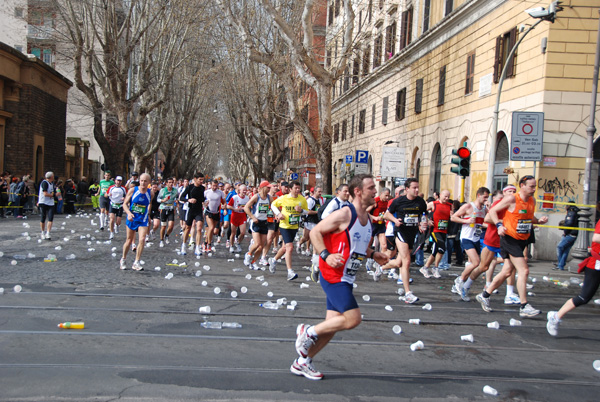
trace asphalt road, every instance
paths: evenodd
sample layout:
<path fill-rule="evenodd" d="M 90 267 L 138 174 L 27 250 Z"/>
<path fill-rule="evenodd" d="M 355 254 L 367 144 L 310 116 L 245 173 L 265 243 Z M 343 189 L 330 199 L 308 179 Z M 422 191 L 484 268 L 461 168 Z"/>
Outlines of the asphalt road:
<path fill-rule="evenodd" d="M 532 262 L 530 276 L 537 279 L 530 302 L 545 313 L 532 319 L 519 319 L 517 306 L 505 306 L 500 295 L 492 298 L 493 313 L 484 313 L 477 302 L 464 303 L 449 291 L 458 268 L 443 272 L 443 279 L 425 279 L 413 268 L 413 292 L 422 299 L 415 305 L 406 305 L 398 299 L 396 281 L 373 282 L 365 272 L 360 272 L 355 292 L 365 319 L 355 330 L 340 333 L 315 359 L 314 365 L 326 375 L 322 381 L 313 381 L 290 374 L 289 367 L 297 355 L 294 349 L 295 329 L 300 322 L 315 324 L 325 315 L 325 300 L 321 286 L 306 279 L 308 257 L 294 255 L 294 266 L 301 278 L 288 283 L 282 263 L 275 274 L 245 270 L 242 261 L 218 246 L 214 257 L 177 256 L 175 243 L 159 249 L 157 241 L 144 251 L 144 272 L 117 269 L 124 233 L 107 245 L 108 234 L 89 224 L 92 217 L 68 217 L 57 216 L 52 240 L 39 242 L 39 225 L 36 215 L 25 221 L 9 219 L 0 220 L 0 285 L 5 292 L 0 298 L 0 401 L 110 401 L 247 400 L 392 401 L 467 400 L 598 401 L 600 373 L 592 369 L 592 361 L 600 359 L 600 306 L 591 303 L 574 311 L 564 320 L 558 338 L 547 335 L 545 314 L 578 293 L 578 286 L 561 287 L 541 279 L 545 275 L 565 281 L 580 275 L 551 271 L 551 262 Z M 258 303 L 283 297 L 297 301 L 296 309 L 265 310 Z M 205 320 L 241 323 L 242 329 L 204 329 L 200 324 Z M 84 320 L 84 330 L 67 330 L 56 328 L 59 322 Z M 483 393 L 485 384 L 498 390 L 497 398 Z M 409 346 L 420 339 L 425 349 L 413 353 Z M 11 266 L 15 254 L 31 256 Z M 509 327 L 511 317 L 522 320 L 522 326 Z M 490 321 L 499 321 L 500 330 L 486 328 Z M 211 314 L 199 314 L 200 306 L 211 306 Z M 57 256 L 58 262 L 43 262 L 49 253 Z M 460 341 L 465 334 L 473 334 L 474 343 Z M 396 335 L 391 329 L 400 324 L 403 333 Z M 407 323 L 412 318 L 420 318 L 420 326 Z M 432 305 L 431 311 L 421 309 L 426 302 Z M 13 292 L 15 284 L 23 287 L 20 293 Z M 76 254 L 75 260 L 64 259 L 69 254 Z M 370 295 L 370 302 L 363 301 L 363 295 Z M 173 279 L 164 278 L 171 271 Z"/>

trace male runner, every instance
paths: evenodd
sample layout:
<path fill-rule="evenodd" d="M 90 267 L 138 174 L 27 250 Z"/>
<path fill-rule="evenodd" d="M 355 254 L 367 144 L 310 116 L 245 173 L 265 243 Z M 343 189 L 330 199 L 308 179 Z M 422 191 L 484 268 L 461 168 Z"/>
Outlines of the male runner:
<path fill-rule="evenodd" d="M 247 194 L 247 185 L 241 184 L 238 188 L 237 193 L 229 201 L 227 207 L 232 213 L 230 224 L 231 226 L 231 234 L 229 239 L 230 243 L 230 253 L 242 251 L 240 244 L 245 237 L 247 216 L 244 207 L 250 199 Z M 237 242 L 236 243 L 235 238 L 238 228 L 240 232 Z M 235 250 L 234 247 L 234 242 L 235 244 Z"/>
<path fill-rule="evenodd" d="M 127 236 L 123 248 L 122 257 L 120 261 L 120 269 L 126 269 L 126 257 L 131 245 L 135 238 L 135 233 L 138 232 L 139 243 L 136 252 L 136 256 L 132 268 L 134 270 L 139 271 L 143 270 L 140 260 L 144 248 L 146 236 L 148 232 L 149 218 L 149 212 L 152 196 L 152 191 L 148 188 L 151 178 L 149 174 L 145 173 L 140 176 L 140 186 L 136 186 L 128 190 L 127 194 L 123 203 L 123 209 L 127 216 L 126 224 L 127 228 Z"/>
<path fill-rule="evenodd" d="M 53 172 L 50 171 L 45 174 L 45 179 L 40 184 L 38 200 L 38 207 L 40 211 L 41 240 L 51 240 L 51 236 L 50 232 L 53 224 L 54 212 L 54 197 L 55 193 L 54 176 Z"/>
<path fill-rule="evenodd" d="M 279 222 L 276 217 L 272 209 L 267 212 L 267 225 L 268 231 L 266 243 L 263 248 L 262 252 L 262 256 L 258 264 L 265 266 L 269 265 L 267 258 L 268 253 L 274 240 L 277 241 L 279 234 Z M 278 198 L 276 194 L 278 191 L 278 185 L 276 182 L 272 182 L 269 191 L 269 195 L 272 202 Z M 273 273 L 275 272 L 273 267 L 269 266 L 270 272 Z"/>
<path fill-rule="evenodd" d="M 161 223 L 160 216 L 160 202 L 158 199 L 159 191 L 159 187 L 157 181 L 151 183 L 151 188 L 153 196 L 151 203 L 150 222 L 151 220 L 152 224 L 149 234 L 147 236 L 146 242 L 155 240 L 156 236 L 155 234 L 159 231 L 160 223 Z"/>
<path fill-rule="evenodd" d="M 545 224 L 548 219 L 547 215 L 539 219 L 534 216 L 535 208 L 535 202 L 534 195 L 536 191 L 536 178 L 528 175 L 521 178 L 519 182 L 519 192 L 512 195 L 505 196 L 495 207 L 490 210 L 490 218 L 497 228 L 500 239 L 501 256 L 504 260 L 504 266 L 502 270 L 482 293 L 478 294 L 476 298 L 486 312 L 492 311 L 489 305 L 489 298 L 492 292 L 500 286 L 516 268 L 518 274 L 517 288 L 521 304 L 519 313 L 521 317 L 532 317 L 538 315 L 541 311 L 534 308 L 527 302 L 527 295 L 526 284 L 528 277 L 529 269 L 523 254 L 533 224 Z M 497 214 L 502 211 L 506 211 L 502 222 Z"/>
<path fill-rule="evenodd" d="M 336 190 L 336 197 L 329 202 L 326 207 L 321 216 L 321 219 L 325 219 L 328 215 L 346 205 L 350 205 L 349 198 L 350 196 L 348 184 L 343 183 Z"/>
<path fill-rule="evenodd" d="M 416 235 L 419 231 L 424 232 L 427 228 L 427 222 L 420 221 L 426 212 L 427 206 L 425 202 L 419 195 L 419 184 L 417 178 L 410 178 L 405 181 L 405 187 L 406 195 L 398 198 L 394 200 L 386 212 L 384 218 L 394 223 L 395 242 L 401 261 L 400 273 L 401 273 L 398 283 L 403 285 L 405 292 L 405 303 L 412 304 L 420 300 L 410 290 L 409 284 L 410 280 L 410 275 L 411 253 Z"/>
<path fill-rule="evenodd" d="M 110 204 L 109 199 L 107 194 L 108 190 L 115 182 L 111 178 L 111 171 L 107 170 L 104 175 L 104 180 L 101 180 L 99 184 L 100 186 L 100 196 L 99 198 L 100 214 L 99 218 L 100 222 L 100 230 L 103 231 L 108 222 L 108 215 L 107 215 Z"/>
<path fill-rule="evenodd" d="M 205 233 L 205 240 L 203 248 L 205 252 L 210 252 L 212 248 L 212 240 L 214 235 L 218 235 L 220 230 L 221 208 L 225 203 L 226 194 L 219 188 L 219 183 L 217 179 L 211 181 L 211 187 L 205 191 L 205 196 L 206 212 L 205 214 L 208 227 Z"/>
<path fill-rule="evenodd" d="M 173 232 L 175 217 L 175 202 L 178 197 L 178 190 L 173 187 L 174 182 L 174 178 L 167 178 L 166 187 L 162 188 L 158 196 L 160 215 L 161 226 L 160 233 L 160 240 L 159 247 L 164 247 L 165 244 L 169 244 L 169 235 Z"/>
<path fill-rule="evenodd" d="M 181 250 L 181 255 L 186 255 L 186 241 L 192 227 L 194 225 L 196 229 L 195 254 L 197 256 L 203 255 L 200 247 L 202 236 L 203 214 L 203 204 L 205 200 L 204 196 L 205 188 L 202 184 L 205 176 L 199 172 L 194 175 L 193 184 L 188 186 L 180 195 L 180 200 L 189 203 L 186 215 L 186 225 L 182 239 Z"/>
<path fill-rule="evenodd" d="M 322 204 L 320 203 L 322 191 L 321 187 L 315 187 L 310 194 L 307 199 L 308 211 L 308 215 L 306 216 L 306 220 L 304 224 L 303 237 L 298 241 L 296 250 L 298 254 L 302 254 L 302 245 L 306 243 L 307 244 L 306 251 L 306 255 L 309 255 L 310 251 L 310 240 L 309 238 L 310 230 L 314 228 L 318 222 L 317 212 Z"/>
<path fill-rule="evenodd" d="M 180 197 L 183 192 L 189 185 L 189 179 L 183 179 L 185 180 L 180 180 L 180 184 L 176 191 L 178 192 L 177 199 L 178 211 L 180 223 L 180 235 L 182 235 L 186 225 L 185 222 L 185 217 L 187 212 L 188 206 L 187 202 L 180 200 Z"/>
<path fill-rule="evenodd" d="M 357 175 L 351 181 L 349 189 L 353 197 L 353 203 L 333 213 L 317 225 L 311 232 L 311 241 L 315 250 L 320 254 L 321 285 L 327 297 L 327 311 L 325 320 L 314 326 L 300 324 L 297 328 L 296 350 L 299 355 L 290 368 L 292 373 L 314 380 L 320 380 L 324 375 L 314 368 L 312 360 L 321 349 L 326 346 L 337 332 L 354 328 L 361 323 L 361 313 L 353 293 L 353 285 L 356 274 L 365 258 L 374 258 L 379 264 L 385 264 L 389 258 L 384 254 L 373 250 L 368 247 L 372 234 L 370 218 L 366 208 L 373 203 L 376 192 L 375 183 L 371 175 Z"/>
<path fill-rule="evenodd" d="M 387 249 L 387 242 L 385 236 L 386 226 L 383 217 L 387 208 L 391 193 L 390 189 L 384 188 L 380 191 L 380 195 L 374 199 L 374 204 L 368 207 L 367 211 L 372 215 L 373 237 L 370 244 L 374 244 L 376 239 L 379 246 L 379 250 L 386 255 Z M 373 259 L 369 259 L 366 264 L 367 270 L 370 271 L 374 261 Z M 372 247 L 376 250 L 376 245 Z"/>
<path fill-rule="evenodd" d="M 252 234 L 253 242 L 250 247 L 249 251 L 245 255 L 244 264 L 254 270 L 259 269 L 255 262 L 258 257 L 262 252 L 267 240 L 268 230 L 268 215 L 271 210 L 271 198 L 269 192 L 271 185 L 268 181 L 262 181 L 259 186 L 259 193 L 255 195 L 245 204 L 244 208 L 245 212 L 250 219 L 250 230 Z"/>
<path fill-rule="evenodd" d="M 431 254 L 420 271 L 425 278 L 429 278 L 433 275 L 436 278 L 441 278 L 439 271 L 439 264 L 446 250 L 446 242 L 447 230 L 450 219 L 452 204 L 448 202 L 450 194 L 449 190 L 442 190 L 439 195 L 439 199 L 431 202 L 427 204 L 428 211 L 433 211 L 433 229 L 432 236 L 434 243 Z M 433 264 L 435 265 L 430 274 L 429 267 Z"/>
<path fill-rule="evenodd" d="M 115 233 L 118 233 L 121 222 L 123 211 L 123 203 L 127 193 L 127 189 L 121 185 L 123 180 L 121 176 L 117 176 L 115 179 L 115 184 L 109 188 L 107 194 L 110 201 L 109 210 L 110 215 L 109 230 L 110 231 L 109 240 L 113 239 Z"/>

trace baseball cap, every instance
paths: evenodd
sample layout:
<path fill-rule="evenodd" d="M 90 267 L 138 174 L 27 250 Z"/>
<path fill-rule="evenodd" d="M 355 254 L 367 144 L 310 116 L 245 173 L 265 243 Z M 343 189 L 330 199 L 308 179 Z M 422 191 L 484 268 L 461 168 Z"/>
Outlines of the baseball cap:
<path fill-rule="evenodd" d="M 122 176 L 118 176 L 114 179 L 117 180 L 121 180 L 122 181 L 123 180 Z"/>
<path fill-rule="evenodd" d="M 282 186 L 284 186 L 289 187 L 289 183 L 285 181 L 284 181 L 279 184 Z"/>
<path fill-rule="evenodd" d="M 262 181 L 259 186 L 259 188 L 270 187 L 271 187 L 271 184 L 267 181 Z"/>
<path fill-rule="evenodd" d="M 312 186 L 310 189 L 310 192 L 314 192 L 315 190 L 314 186 L 313 188 Z"/>
<path fill-rule="evenodd" d="M 139 175 L 138 172 L 134 172 L 133 171 L 132 176 L 138 176 Z"/>

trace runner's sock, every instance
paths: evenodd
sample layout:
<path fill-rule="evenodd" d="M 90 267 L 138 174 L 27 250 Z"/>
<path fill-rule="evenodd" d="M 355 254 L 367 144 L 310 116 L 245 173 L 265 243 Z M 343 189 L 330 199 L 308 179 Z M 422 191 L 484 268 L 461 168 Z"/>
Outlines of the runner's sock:
<path fill-rule="evenodd" d="M 512 295 L 514 292 L 514 286 L 510 285 L 507 285 L 507 296 L 510 295 Z"/>
<path fill-rule="evenodd" d="M 473 281 L 470 277 L 465 281 L 464 286 L 464 288 L 470 289 L 471 286 L 473 282 Z"/>
<path fill-rule="evenodd" d="M 485 298 L 489 298 L 490 296 L 490 295 L 485 289 L 482 294 L 483 297 Z"/>
<path fill-rule="evenodd" d="M 310 326 L 307 330 L 307 334 L 312 337 L 315 338 L 317 337 L 317 335 L 315 331 L 314 326 Z"/>
<path fill-rule="evenodd" d="M 298 359 L 297 358 L 299 364 L 304 364 L 312 362 L 312 359 L 310 357 L 306 357 L 306 358 L 300 356 Z"/>

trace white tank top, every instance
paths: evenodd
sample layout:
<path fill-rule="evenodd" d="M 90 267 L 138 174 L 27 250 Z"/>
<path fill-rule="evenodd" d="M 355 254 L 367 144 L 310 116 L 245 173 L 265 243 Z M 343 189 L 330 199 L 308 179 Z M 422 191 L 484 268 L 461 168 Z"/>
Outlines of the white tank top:
<path fill-rule="evenodd" d="M 474 217 L 476 220 L 475 224 L 463 224 L 461 229 L 460 238 L 470 240 L 474 242 L 479 242 L 482 232 L 482 227 L 486 213 L 486 208 L 483 204 L 481 210 L 477 208 L 474 202 L 471 202 L 471 204 L 473 211 L 470 217 Z"/>
<path fill-rule="evenodd" d="M 256 202 L 253 206 L 253 210 L 252 212 L 256 217 L 258 219 L 261 221 L 266 221 L 267 219 L 267 214 L 270 209 L 270 199 L 268 194 L 266 199 L 262 199 L 260 195 L 259 194 Z"/>

